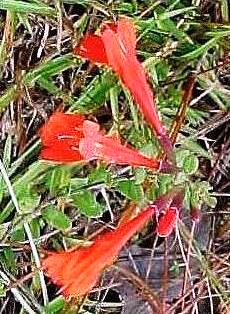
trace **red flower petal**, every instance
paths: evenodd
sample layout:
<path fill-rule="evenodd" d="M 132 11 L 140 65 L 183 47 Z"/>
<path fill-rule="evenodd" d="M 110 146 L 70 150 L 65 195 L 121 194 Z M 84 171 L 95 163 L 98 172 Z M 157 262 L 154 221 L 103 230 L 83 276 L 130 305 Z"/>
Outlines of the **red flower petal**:
<path fill-rule="evenodd" d="M 156 230 L 157 234 L 162 237 L 166 237 L 169 236 L 175 227 L 179 216 L 180 211 L 183 205 L 184 195 L 184 190 L 180 188 L 176 189 L 174 189 L 170 192 L 166 194 L 166 196 L 162 196 L 166 201 L 168 196 L 171 196 L 168 199 L 169 202 L 166 204 L 165 208 L 167 208 L 165 212 L 162 216 L 160 216 Z M 161 214 L 160 210 L 158 214 Z"/>
<path fill-rule="evenodd" d="M 169 207 L 163 215 L 159 220 L 157 226 L 156 231 L 159 237 L 168 237 L 172 232 L 176 225 L 178 219 L 179 213 L 178 209 L 175 207 Z"/>
<path fill-rule="evenodd" d="M 79 150 L 81 154 L 84 158 L 86 160 L 98 159 L 106 161 L 110 163 L 114 163 L 122 165 L 130 165 L 136 167 L 146 167 L 152 169 L 156 169 L 160 171 L 167 172 L 171 172 L 173 168 L 171 165 L 164 161 L 159 161 L 155 159 L 150 158 L 142 154 L 137 150 L 121 144 L 119 140 L 113 137 L 109 137 L 104 135 L 100 130 L 100 126 L 93 122 L 86 120 L 83 125 L 84 138 L 80 142 L 79 146 Z"/>
<path fill-rule="evenodd" d="M 100 127 L 98 124 L 88 120 L 87 119 L 84 123 L 83 128 L 84 136 L 80 142 L 79 146 L 79 150 L 82 155 L 83 157 L 84 155 L 84 159 L 89 161 L 98 158 L 96 150 L 96 144 L 99 137 L 100 139 L 102 135 L 101 134 L 99 131 Z"/>
<path fill-rule="evenodd" d="M 141 63 L 137 60 L 135 51 L 136 41 L 135 31 L 133 24 L 126 19 L 123 19 L 118 22 L 118 34 L 114 33 L 111 29 L 107 29 L 103 32 L 102 36 L 109 64 L 118 74 L 124 83 L 131 92 L 140 109 L 149 123 L 153 126 L 157 134 L 161 134 L 164 132 L 163 127 L 156 110 L 156 105 L 154 102 L 154 96 L 147 81 L 146 75 Z"/>
<path fill-rule="evenodd" d="M 59 142 L 61 138 L 70 137 L 74 137 L 76 142 L 77 140 L 79 143 L 79 139 L 83 136 L 82 126 L 83 128 L 84 117 L 80 115 L 76 114 L 69 114 L 58 112 L 56 112 L 52 114 L 52 115 L 49 119 L 41 129 L 40 131 L 40 135 L 42 142 L 43 145 L 49 145 L 53 142 Z"/>
<path fill-rule="evenodd" d="M 61 163 L 76 162 L 80 161 L 84 161 L 83 157 L 82 156 L 79 152 L 79 151 L 74 149 L 74 146 L 69 146 L 61 144 L 60 146 L 62 146 L 60 148 L 56 147 L 57 148 L 51 147 L 44 147 L 41 152 L 40 154 L 40 158 L 46 160 L 48 160 Z"/>
<path fill-rule="evenodd" d="M 130 60 L 130 65 L 126 71 L 124 71 L 123 78 L 125 84 L 130 90 L 132 94 L 134 99 L 139 106 L 140 111 L 141 111 L 146 119 L 154 129 L 157 134 L 158 135 L 165 131 L 164 130 L 162 123 L 159 118 L 156 107 L 155 100 L 154 96 L 147 81 L 146 75 L 142 66 L 137 59 Z"/>
<path fill-rule="evenodd" d="M 92 245 L 84 248 L 77 248 L 74 250 L 58 253 L 49 253 L 48 257 L 44 259 L 42 265 L 47 274 L 53 281 L 53 282 L 62 287 L 63 295 L 70 296 L 81 296 L 90 291 L 97 282 L 104 268 L 112 264 L 117 257 L 121 249 L 125 244 L 138 230 L 142 228 L 147 221 L 151 218 L 155 210 L 154 206 L 149 206 L 136 217 L 126 223 L 119 226 L 113 231 L 102 234 L 96 239 Z"/>
<path fill-rule="evenodd" d="M 114 163 L 122 165 L 130 165 L 136 167 L 140 166 L 141 167 L 145 167 L 155 169 L 159 169 L 160 167 L 160 162 L 157 160 L 149 158 L 140 153 L 136 150 L 128 147 L 119 143 L 116 139 L 108 137 L 103 137 L 97 145 L 97 154 L 98 158 L 106 160 L 111 163 Z"/>
<path fill-rule="evenodd" d="M 62 113 L 54 113 L 41 129 L 40 134 L 42 142 L 43 147 L 39 158 L 60 162 L 70 162 L 79 161 L 83 159 L 79 151 L 78 147 L 80 140 L 83 136 L 83 127 L 84 117 L 78 115 L 74 115 Z"/>
<path fill-rule="evenodd" d="M 108 64 L 108 61 L 103 41 L 102 41 L 101 37 L 93 34 L 86 34 L 82 39 L 79 44 L 75 47 L 74 48 L 74 53 L 84 58 L 88 59 L 92 62 L 106 64 Z"/>
<path fill-rule="evenodd" d="M 103 26 L 101 30 L 102 38 L 103 38 L 104 33 L 108 30 L 112 31 L 113 33 L 117 38 L 119 42 L 119 50 L 121 50 L 122 49 L 125 54 L 127 54 L 135 56 L 136 54 L 135 50 L 136 48 L 136 34 L 134 25 L 129 18 L 123 18 L 116 22 L 106 22 Z"/>
<path fill-rule="evenodd" d="M 136 54 L 135 50 L 136 48 L 136 34 L 134 25 L 129 18 L 123 18 L 119 20 L 117 26 L 117 33 L 120 40 L 122 44 L 125 48 L 127 54 L 135 56 Z"/>
<path fill-rule="evenodd" d="M 103 31 L 103 32 L 101 36 L 105 49 L 108 61 L 108 65 L 122 78 L 122 75 L 126 67 L 126 70 L 129 66 L 129 63 L 127 62 L 126 51 L 125 47 L 121 48 L 121 43 L 116 33 L 111 30 L 113 29 L 107 28 Z"/>
<path fill-rule="evenodd" d="M 80 248 L 73 250 L 65 252 L 55 253 L 49 253 L 48 257 L 43 261 L 43 267 L 46 271 L 48 276 L 53 280 L 53 282 L 62 287 L 62 291 L 65 296 L 81 296 L 87 293 L 97 282 L 99 278 L 100 274 L 97 268 L 98 265 L 94 264 L 91 258 L 96 258 L 91 245 L 90 247 L 86 248 Z"/>

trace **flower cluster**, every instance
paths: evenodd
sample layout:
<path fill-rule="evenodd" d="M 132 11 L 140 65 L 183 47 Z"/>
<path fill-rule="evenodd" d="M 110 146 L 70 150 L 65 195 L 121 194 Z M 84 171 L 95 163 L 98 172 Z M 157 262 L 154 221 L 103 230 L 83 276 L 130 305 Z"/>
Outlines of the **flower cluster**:
<path fill-rule="evenodd" d="M 82 296 L 89 292 L 97 283 L 102 271 L 116 260 L 119 252 L 126 243 L 137 232 L 155 215 L 158 222 L 156 233 L 162 237 L 168 236 L 176 226 L 178 216 L 183 204 L 183 190 L 175 189 L 157 199 L 143 210 L 135 217 L 121 224 L 115 230 L 99 235 L 88 247 L 75 247 L 70 250 L 59 252 L 49 252 L 43 261 L 43 268 L 52 281 L 61 287 L 64 296 Z M 122 143 L 120 139 L 105 134 L 98 123 L 87 120 L 83 115 L 55 112 L 41 130 L 40 134 L 42 143 L 41 159 L 62 163 L 87 162 L 96 159 L 110 164 L 129 165 L 135 167 L 142 167 L 161 172 L 170 173 L 174 171 L 174 166 L 166 160 L 158 160 L 145 155 L 133 147 Z M 172 144 L 160 119 L 156 106 L 154 94 L 147 80 L 147 76 L 142 65 L 137 59 L 136 50 L 136 35 L 134 26 L 130 19 L 123 18 L 114 23 L 108 22 L 103 24 L 98 35 L 89 33 L 74 47 L 74 54 L 97 64 L 106 65 L 114 71 L 131 94 L 140 111 L 153 130 L 170 161 L 172 150 Z"/>

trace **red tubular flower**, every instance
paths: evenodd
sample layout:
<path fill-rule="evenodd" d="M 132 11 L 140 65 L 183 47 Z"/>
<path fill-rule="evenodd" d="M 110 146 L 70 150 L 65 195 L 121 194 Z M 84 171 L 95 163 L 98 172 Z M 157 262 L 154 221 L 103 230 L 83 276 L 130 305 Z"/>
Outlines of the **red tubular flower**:
<path fill-rule="evenodd" d="M 172 232 L 175 228 L 179 217 L 179 214 L 183 204 L 184 192 L 185 191 L 180 190 L 179 189 L 175 195 L 171 194 L 172 198 L 170 203 L 170 199 L 168 199 L 169 203 L 168 203 L 165 211 L 159 219 L 157 225 L 156 232 L 158 236 L 163 237 L 168 237 Z M 169 193 L 165 195 L 169 195 Z M 159 210 L 158 213 L 159 215 Z"/>
<path fill-rule="evenodd" d="M 76 248 L 65 252 L 49 253 L 47 257 L 43 260 L 42 266 L 43 268 L 54 283 L 61 287 L 62 291 L 65 296 L 73 296 L 78 297 L 84 295 L 92 289 L 98 281 L 102 271 L 113 263 L 117 257 L 121 249 L 132 236 L 145 225 L 155 212 L 155 206 L 150 205 L 137 216 L 126 223 L 119 226 L 113 231 L 108 232 L 101 235 L 88 247 Z"/>
<path fill-rule="evenodd" d="M 172 144 L 158 115 L 155 102 L 155 98 L 147 81 L 147 78 L 143 67 L 136 57 L 136 37 L 134 25 L 128 18 L 122 18 L 116 23 L 105 23 L 101 30 L 101 35 L 87 34 L 75 48 L 74 46 L 74 53 L 93 62 L 105 64 L 111 67 L 118 75 L 127 88 L 129 89 L 135 101 L 138 105 L 140 110 L 148 122 L 154 130 L 162 146 L 167 154 L 170 155 L 172 150 Z"/>
<path fill-rule="evenodd" d="M 159 161 L 145 156 L 135 149 L 121 144 L 118 139 L 104 135 L 98 124 L 88 120 L 85 120 L 83 116 L 70 114 L 60 113 L 54 113 L 46 124 L 42 127 L 40 134 L 43 147 L 40 155 L 42 159 L 55 161 L 65 163 L 65 162 L 88 161 L 95 159 L 103 160 L 110 163 L 125 164 L 137 167 L 145 167 L 158 170 L 164 172 L 171 172 L 174 167 L 165 161 Z"/>
<path fill-rule="evenodd" d="M 168 237 L 172 232 L 175 227 L 179 216 L 179 212 L 177 208 L 175 207 L 169 207 L 165 212 L 163 216 L 161 217 L 160 218 L 158 222 L 156 231 L 159 237 Z"/>

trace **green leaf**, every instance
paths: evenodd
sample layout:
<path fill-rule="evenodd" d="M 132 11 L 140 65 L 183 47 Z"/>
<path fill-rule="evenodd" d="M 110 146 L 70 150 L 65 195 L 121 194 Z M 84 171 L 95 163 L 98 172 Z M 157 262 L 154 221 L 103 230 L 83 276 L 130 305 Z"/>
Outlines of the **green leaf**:
<path fill-rule="evenodd" d="M 24 228 L 22 227 L 18 227 L 17 229 L 16 227 L 12 233 L 10 240 L 13 242 L 20 242 L 25 241 L 25 235 Z"/>
<path fill-rule="evenodd" d="M 189 150 L 190 151 L 198 155 L 199 156 L 204 157 L 210 159 L 211 159 L 211 154 L 200 146 L 197 142 L 190 139 L 185 139 L 187 140 L 183 141 L 182 146 Z"/>
<path fill-rule="evenodd" d="M 116 86 L 110 89 L 110 101 L 113 121 L 113 125 L 112 129 L 115 131 L 119 130 L 119 102 L 118 98 L 120 90 L 119 90 L 118 86 Z"/>
<path fill-rule="evenodd" d="M 91 0 L 63 0 L 63 3 L 72 4 L 74 4 L 87 5 L 87 6 L 91 4 Z"/>
<path fill-rule="evenodd" d="M 4 238 L 8 232 L 8 229 L 10 225 L 10 222 L 6 222 L 8 223 L 1 223 L 0 226 L 0 239 Z"/>
<path fill-rule="evenodd" d="M 102 166 L 100 166 L 98 167 L 88 175 L 89 182 L 90 184 L 100 182 L 107 182 L 111 176 L 111 175 L 108 170 L 104 167 Z"/>
<path fill-rule="evenodd" d="M 56 167 L 50 171 L 47 172 L 46 181 L 45 185 L 48 187 L 51 195 L 57 195 L 59 191 L 63 190 L 65 188 L 69 187 L 70 183 L 71 173 L 71 167 L 67 166 L 58 166 Z"/>
<path fill-rule="evenodd" d="M 13 187 L 16 193 L 16 196 L 18 192 L 20 198 L 22 198 L 22 205 L 24 205 L 24 200 L 23 191 L 26 187 L 30 187 L 30 189 L 32 189 L 32 185 L 36 182 L 37 185 L 39 182 L 40 176 L 42 177 L 43 176 L 45 171 L 53 167 L 53 165 L 46 163 L 38 161 L 36 161 L 27 168 L 27 170 L 23 175 L 19 175 L 13 184 Z M 0 223 L 1 223 L 7 219 L 13 211 L 14 209 L 14 205 L 13 207 L 11 200 L 3 209 L 0 213 Z M 13 169 L 13 172 L 16 168 L 17 169 L 21 162 L 21 160 L 18 164 L 17 163 Z M 32 194 L 36 193 L 32 191 Z M 25 206 L 27 207 L 26 203 Z"/>
<path fill-rule="evenodd" d="M 33 276 L 32 280 L 31 287 L 32 290 L 34 295 L 38 295 L 40 291 L 41 288 L 39 274 L 37 273 L 36 272 Z"/>
<path fill-rule="evenodd" d="M 38 183 L 39 181 L 39 177 L 45 174 L 47 170 L 48 170 L 55 166 L 52 164 L 46 163 L 42 161 L 36 161 L 32 164 L 31 164 L 25 173 L 17 178 L 13 185 L 14 189 L 16 190 L 20 189 L 21 186 L 26 186 L 30 185 L 31 186 L 34 182 Z"/>
<path fill-rule="evenodd" d="M 88 185 L 89 181 L 87 177 L 85 178 L 71 178 L 70 183 L 71 183 L 70 188 L 71 192 L 70 193 L 71 195 L 77 191 L 81 189 L 87 185 Z"/>
<path fill-rule="evenodd" d="M 158 192 L 158 187 L 157 183 L 153 182 L 154 183 L 150 185 L 145 192 L 145 196 L 148 201 L 152 202 L 157 198 Z"/>
<path fill-rule="evenodd" d="M 10 166 L 11 160 L 12 142 L 12 138 L 10 134 L 9 134 L 7 138 L 4 146 L 3 159 L 4 165 L 7 170 Z"/>
<path fill-rule="evenodd" d="M 33 210 L 35 208 L 39 205 L 40 201 L 40 197 L 37 192 L 34 191 L 31 187 L 32 186 L 21 185 L 16 191 L 16 193 L 20 209 L 23 213 L 31 213 Z"/>
<path fill-rule="evenodd" d="M 216 38 L 212 38 L 203 45 L 195 49 L 194 50 L 179 57 L 176 58 L 185 59 L 194 59 L 199 57 L 205 54 L 211 48 L 218 43 Z"/>
<path fill-rule="evenodd" d="M 50 16 L 55 16 L 56 14 L 54 9 L 49 6 L 44 4 L 44 3 L 40 5 L 34 3 L 30 3 L 22 1 L 16 0 L 0 0 L 0 9 L 4 10 L 8 10 L 19 13 L 32 13 Z"/>
<path fill-rule="evenodd" d="M 52 205 L 50 205 L 48 206 L 42 210 L 42 216 L 47 223 L 53 227 L 59 230 L 63 230 L 63 231 L 70 228 L 71 226 L 71 222 L 69 218 L 69 217 L 59 210 L 54 206 Z"/>
<path fill-rule="evenodd" d="M 23 80 L 24 84 L 28 85 L 29 86 L 33 86 L 33 85 L 36 81 L 42 77 L 48 78 L 48 77 L 56 75 L 65 70 L 66 70 L 71 67 L 78 62 L 76 58 L 71 54 L 66 54 L 66 55 L 52 59 L 53 60 L 47 60 L 44 62 L 40 64 L 34 69 L 27 73 Z"/>
<path fill-rule="evenodd" d="M 137 185 L 134 180 L 125 180 L 117 182 L 117 188 L 121 194 L 130 199 L 136 202 L 140 202 L 142 199 L 144 194 L 141 185 Z"/>
<path fill-rule="evenodd" d="M 188 184 L 185 184 L 184 187 L 185 192 L 183 204 L 184 204 L 185 209 L 189 210 L 190 208 L 191 200 L 190 202 L 191 198 L 191 192 L 190 188 Z"/>
<path fill-rule="evenodd" d="M 16 171 L 25 161 L 27 162 L 31 160 L 35 155 L 36 153 L 37 155 L 39 148 L 40 150 L 40 141 L 38 140 L 32 145 L 24 152 L 12 163 L 10 168 L 9 171 L 9 176 L 12 176 Z M 37 162 L 34 163 L 37 164 Z M 41 166 L 38 167 L 41 168 Z"/>
<path fill-rule="evenodd" d="M 190 154 L 189 150 L 182 149 L 178 149 L 177 151 L 176 149 L 176 163 L 178 167 L 183 167 L 183 165 L 185 158 L 187 158 Z"/>
<path fill-rule="evenodd" d="M 163 32 L 167 32 L 172 35 L 177 39 L 182 41 L 183 40 L 187 38 L 186 34 L 182 31 L 177 26 L 173 21 L 168 18 L 161 16 L 159 16 L 159 20 L 156 20 L 157 25 L 159 30 L 162 30 Z"/>
<path fill-rule="evenodd" d="M 183 162 L 183 166 L 184 172 L 190 175 L 195 174 L 197 171 L 199 167 L 199 162 L 198 158 L 194 155 L 191 154 L 185 158 Z"/>
<path fill-rule="evenodd" d="M 17 94 L 17 86 L 15 85 L 10 86 L 7 90 L 6 88 L 6 90 L 0 98 L 0 112 L 1 112 L 11 103 Z"/>
<path fill-rule="evenodd" d="M 56 96 L 58 96 L 62 94 L 60 89 L 54 84 L 52 80 L 44 76 L 42 76 L 37 79 L 37 83 L 41 88 L 46 90 L 50 93 Z"/>
<path fill-rule="evenodd" d="M 50 302 L 49 303 L 45 308 L 44 311 L 45 309 L 45 314 L 53 314 L 58 313 L 56 314 L 60 313 L 61 309 L 62 311 L 65 305 L 65 299 L 61 296 L 59 296 L 57 297 Z"/>
<path fill-rule="evenodd" d="M 195 6 L 189 6 L 191 7 L 186 7 L 170 11 L 167 11 L 159 15 L 159 19 L 161 20 L 171 18 L 176 16 L 181 15 L 188 12 L 189 11 L 193 11 L 197 9 L 197 7 Z"/>
<path fill-rule="evenodd" d="M 162 60 L 162 61 L 157 63 L 155 66 L 156 72 L 157 72 L 158 80 L 159 81 L 161 81 L 166 80 L 170 70 L 168 63 L 166 60 Z"/>
<path fill-rule="evenodd" d="M 107 93 L 109 92 L 110 88 L 114 87 L 117 81 L 116 77 L 109 72 L 107 72 L 102 75 L 96 76 L 79 97 L 77 101 L 71 105 L 70 111 L 86 113 L 86 111 L 90 111 L 96 109 L 102 105 L 105 101 L 107 97 Z"/>
<path fill-rule="evenodd" d="M 119 12 L 118 14 L 134 14 L 137 10 L 137 2 L 133 0 L 129 2 L 120 1 L 114 2 L 114 7 L 115 5 L 114 10 L 115 10 Z"/>
<path fill-rule="evenodd" d="M 101 205 L 97 202 L 94 194 L 89 191 L 85 190 L 87 191 L 80 191 L 76 193 L 73 197 L 73 201 L 76 206 L 77 206 L 81 213 L 88 217 L 99 217 L 102 215 L 103 211 L 103 209 Z"/>
<path fill-rule="evenodd" d="M 216 197 L 211 196 L 209 195 L 206 199 L 206 203 L 209 207 L 214 208 L 215 208 L 217 204 L 217 200 Z"/>
<path fill-rule="evenodd" d="M 6 265 L 6 266 L 11 272 L 15 273 L 17 269 L 16 261 L 16 257 L 13 251 L 10 247 L 5 247 L 7 248 L 3 248 L 4 261 Z"/>
<path fill-rule="evenodd" d="M 190 183 L 191 197 L 190 202 L 191 200 L 191 206 L 194 207 L 199 207 L 204 204 L 205 204 L 211 207 L 215 207 L 216 205 L 216 198 L 212 196 L 211 197 L 210 191 L 212 188 L 208 181 L 197 181 L 193 183 Z"/>
<path fill-rule="evenodd" d="M 172 185 L 172 176 L 168 175 L 159 175 L 159 184 L 158 182 L 159 187 L 158 191 L 159 195 L 161 195 L 167 193 L 167 192 Z"/>
<path fill-rule="evenodd" d="M 134 170 L 135 178 L 135 184 L 138 184 L 136 185 L 144 183 L 145 179 L 146 181 L 147 174 L 146 170 L 143 168 L 138 168 Z"/>
<path fill-rule="evenodd" d="M 30 229 L 33 237 L 35 238 L 39 238 L 41 234 L 40 229 L 40 220 L 39 218 L 36 218 L 32 219 L 29 223 Z"/>
<path fill-rule="evenodd" d="M 133 99 L 129 90 L 124 86 L 123 87 L 123 91 L 127 100 L 130 109 L 131 115 L 131 117 L 135 128 L 136 134 L 139 130 L 139 124 L 138 111 L 137 107 L 134 103 Z"/>

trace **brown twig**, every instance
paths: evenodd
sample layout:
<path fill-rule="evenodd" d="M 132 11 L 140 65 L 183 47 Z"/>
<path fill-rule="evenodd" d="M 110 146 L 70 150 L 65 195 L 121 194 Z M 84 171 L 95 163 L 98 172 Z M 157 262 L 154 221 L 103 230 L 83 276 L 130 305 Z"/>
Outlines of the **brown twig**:
<path fill-rule="evenodd" d="M 152 309 L 154 313 L 159 313 L 159 310 L 161 306 L 161 303 L 158 296 L 157 295 L 140 277 L 136 275 L 128 269 L 117 265 L 113 265 L 112 268 L 114 268 L 127 279 L 131 282 L 136 289 L 141 292 L 141 295 L 144 300 L 146 300 Z"/>
<path fill-rule="evenodd" d="M 192 74 L 192 75 L 189 76 L 185 85 L 184 92 L 184 96 L 183 94 L 181 105 L 178 109 L 176 116 L 170 129 L 170 137 L 172 141 L 172 142 L 174 145 L 176 141 L 180 130 L 186 118 L 186 115 L 189 104 L 192 97 L 193 91 L 195 84 L 196 80 L 196 76 Z"/>

